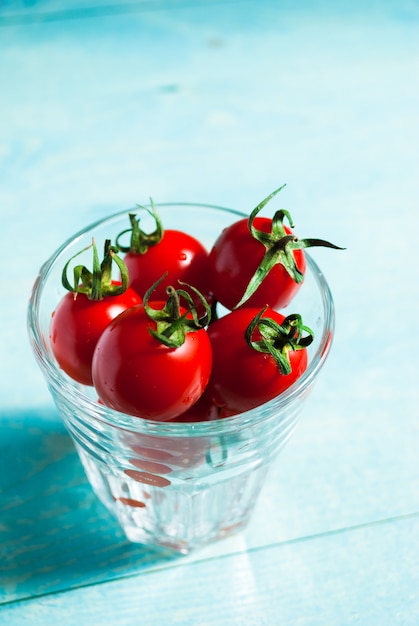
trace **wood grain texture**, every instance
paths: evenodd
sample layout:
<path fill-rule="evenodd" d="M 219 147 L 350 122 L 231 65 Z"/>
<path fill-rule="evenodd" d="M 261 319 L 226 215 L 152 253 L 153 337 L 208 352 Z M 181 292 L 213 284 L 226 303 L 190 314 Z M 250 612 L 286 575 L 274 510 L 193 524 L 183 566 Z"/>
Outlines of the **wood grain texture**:
<path fill-rule="evenodd" d="M 8 623 L 18 626 L 28 623 L 53 624 L 63 616 L 67 625 L 116 623 L 125 626 L 142 623 L 152 626 L 200 626 L 240 624 L 247 626 L 270 626 L 278 623 L 320 626 L 324 624 L 373 624 L 414 626 L 417 622 L 419 599 L 415 590 L 419 584 L 419 565 L 412 551 L 419 529 L 419 519 L 418 515 L 385 523 L 367 526 L 283 544 L 277 544 L 239 554 L 182 565 L 176 564 L 159 571 L 45 597 L 4 606 L 0 615 Z"/>
<path fill-rule="evenodd" d="M 0 446 L 2 483 L 0 493 L 0 603 L 101 581 L 157 565 L 161 565 L 173 555 L 164 551 L 135 545 L 128 542 L 117 524 L 93 494 L 69 436 L 64 429 L 58 415 L 54 411 L 23 415 L 14 413 L 2 417 Z"/>

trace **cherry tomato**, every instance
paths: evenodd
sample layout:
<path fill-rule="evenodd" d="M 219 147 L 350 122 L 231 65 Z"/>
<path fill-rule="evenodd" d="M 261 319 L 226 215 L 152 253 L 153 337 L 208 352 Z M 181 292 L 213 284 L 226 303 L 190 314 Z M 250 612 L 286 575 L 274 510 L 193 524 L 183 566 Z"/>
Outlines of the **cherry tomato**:
<path fill-rule="evenodd" d="M 216 241 L 209 255 L 209 278 L 210 288 L 218 302 L 230 310 L 234 309 L 243 296 L 250 281 L 265 256 L 266 248 L 262 243 L 253 237 L 248 228 L 248 222 L 246 218 L 236 222 L 224 229 Z M 289 304 L 296 294 L 303 283 L 298 283 L 292 278 L 281 263 L 276 263 L 269 272 L 254 293 L 245 303 L 246 307 L 262 307 L 268 304 L 275 309 L 280 309 Z M 256 217 L 253 221 L 254 227 L 263 232 L 269 233 L 272 227 L 272 219 L 264 217 Z M 306 265 L 303 249 L 295 249 L 291 253 L 294 257 L 297 268 L 302 275 L 305 273 Z M 291 236 L 291 228 L 284 227 L 286 233 Z"/>
<path fill-rule="evenodd" d="M 157 279 L 166 274 L 165 279 L 161 282 L 153 295 L 157 299 L 164 299 L 166 287 L 170 285 L 176 285 L 179 280 L 192 285 L 205 295 L 209 292 L 207 287 L 208 253 L 199 241 L 184 232 L 173 230 L 166 230 L 160 242 L 154 246 L 149 247 L 144 254 L 129 252 L 124 256 L 130 278 L 130 286 L 142 297 L 147 290 Z"/>
<path fill-rule="evenodd" d="M 216 299 L 228 309 L 238 308 L 244 304 L 248 307 L 263 307 L 267 304 L 278 310 L 288 305 L 302 285 L 306 268 L 306 262 L 303 249 L 308 247 L 319 246 L 342 249 L 325 240 L 311 238 L 299 239 L 292 233 L 293 223 L 289 212 L 282 209 L 275 212 L 272 219 L 258 216 L 263 207 L 284 187 L 282 186 L 265 198 L 251 213 L 248 219 L 239 220 L 228 227 L 222 232 L 211 250 L 209 260 L 209 286 Z M 284 218 L 288 220 L 290 227 L 284 225 Z"/>
<path fill-rule="evenodd" d="M 141 299 L 135 291 L 129 288 L 120 295 L 109 295 L 100 300 L 91 300 L 83 293 L 76 294 L 69 292 L 62 298 L 52 315 L 50 327 L 50 335 L 53 352 L 61 368 L 72 378 L 78 382 L 87 385 L 93 385 L 91 370 L 94 349 L 101 334 L 112 320 L 118 315 L 127 309 L 140 303 Z"/>
<path fill-rule="evenodd" d="M 164 279 L 160 281 L 154 292 L 153 298 L 163 300 L 166 296 L 166 288 L 173 285 L 176 289 L 179 281 L 193 286 L 209 300 L 209 294 L 208 289 L 208 252 L 198 239 L 179 229 L 165 229 L 153 201 L 151 201 L 151 207 L 138 206 L 155 221 L 155 230 L 149 233 L 142 230 L 140 226 L 145 213 L 141 213 L 139 218 L 133 213 L 129 214 L 131 228 L 124 230 L 117 236 L 116 240 L 120 250 L 126 253 L 124 258 L 130 277 L 130 285 L 142 298 L 150 286 L 164 275 Z M 130 233 L 130 242 L 128 246 L 121 243 L 121 239 Z M 200 305 L 200 301 L 192 294 L 194 301 Z"/>
<path fill-rule="evenodd" d="M 302 331 L 311 331 L 300 324 L 297 332 L 293 326 L 295 318 L 300 321 L 299 315 L 286 318 L 269 307 L 261 311 L 256 308 L 240 308 L 213 322 L 208 330 L 213 352 L 213 370 L 207 392 L 221 411 L 221 417 L 232 415 L 254 408 L 266 402 L 280 394 L 296 381 L 306 369 L 308 361 L 306 347 L 312 339 L 311 335 L 303 338 Z M 284 338 L 280 333 L 273 343 L 283 351 L 283 356 L 289 359 L 287 366 L 290 370 L 288 374 L 282 373 L 277 361 L 269 351 L 259 351 L 247 343 L 246 336 L 250 324 L 259 316 L 263 320 L 270 319 L 279 326 L 283 325 L 286 331 Z M 264 330 L 259 323 L 251 334 L 253 342 L 257 344 L 263 339 Z"/>
<path fill-rule="evenodd" d="M 104 404 L 116 410 L 148 419 L 163 421 L 172 419 L 184 412 L 197 401 L 202 394 L 208 382 L 212 364 L 212 354 L 211 345 L 205 328 L 186 333 L 183 344 L 178 347 L 170 347 L 161 343 L 149 330 L 156 332 L 157 324 L 149 315 L 143 303 L 124 312 L 111 322 L 100 337 L 94 353 L 92 369 L 94 385 L 98 395 Z M 153 302 L 149 305 L 156 311 L 163 308 L 164 302 Z M 185 314 L 185 309 L 180 309 L 181 314 Z"/>
<path fill-rule="evenodd" d="M 94 348 L 101 334 L 112 319 L 128 308 L 139 303 L 141 299 L 135 291 L 128 288 L 128 273 L 125 265 L 109 239 L 105 241 L 103 259 L 101 263 L 95 242 L 93 238 L 91 245 L 78 252 L 67 261 L 62 272 L 62 286 L 70 292 L 64 296 L 53 313 L 50 325 L 50 335 L 53 352 L 60 366 L 67 374 L 80 383 L 87 385 L 93 385 L 91 370 Z M 67 274 L 70 264 L 82 253 L 90 248 L 93 252 L 93 270 L 91 271 L 84 265 L 78 264 L 73 267 L 73 284 L 70 284 Z M 112 280 L 112 267 L 114 262 L 117 266 L 121 276 L 121 282 Z"/>
<path fill-rule="evenodd" d="M 193 422 L 212 421 L 220 417 L 220 412 L 218 407 L 213 401 L 211 396 L 206 389 L 198 401 L 185 412 L 180 415 L 173 420 L 172 421 L 187 423 Z"/>

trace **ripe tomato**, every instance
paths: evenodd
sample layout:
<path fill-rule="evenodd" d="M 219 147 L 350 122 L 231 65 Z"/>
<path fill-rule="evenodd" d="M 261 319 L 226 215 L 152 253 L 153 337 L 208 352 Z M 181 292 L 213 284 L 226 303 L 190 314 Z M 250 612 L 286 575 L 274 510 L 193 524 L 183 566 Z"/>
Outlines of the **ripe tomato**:
<path fill-rule="evenodd" d="M 127 309 L 141 302 L 141 299 L 136 292 L 128 288 L 125 292 L 119 295 L 107 296 L 98 301 L 90 300 L 84 293 L 78 293 L 76 299 L 73 293 L 67 293 L 59 303 L 52 315 L 50 327 L 50 335 L 53 352 L 61 368 L 76 381 L 86 385 L 93 385 L 91 370 L 94 349 L 100 336 L 112 319 Z"/>
<path fill-rule="evenodd" d="M 311 331 L 302 325 L 300 316 L 291 316 L 285 317 L 272 309 L 240 308 L 213 322 L 208 330 L 213 352 L 213 368 L 207 392 L 220 409 L 222 418 L 251 409 L 264 403 L 280 394 L 298 379 L 306 369 L 308 361 L 306 347 L 312 340 Z M 303 337 L 304 330 L 310 334 Z"/>
<path fill-rule="evenodd" d="M 264 245 L 252 236 L 248 227 L 248 220 L 245 218 L 234 223 L 222 231 L 209 254 L 209 284 L 216 300 L 228 309 L 233 310 L 241 300 L 252 277 L 264 259 L 266 250 Z M 296 294 L 303 282 L 297 283 L 289 274 L 282 263 L 277 263 L 271 269 L 254 293 L 246 302 L 246 307 L 262 307 L 268 303 L 272 308 L 279 309 L 289 304 Z M 254 227 L 265 233 L 270 233 L 272 226 L 272 219 L 263 217 L 258 217 L 253 220 Z M 307 267 L 303 249 L 297 249 L 292 251 L 298 270 L 303 276 Z M 285 226 L 286 233 L 290 236 L 291 230 Z"/>
<path fill-rule="evenodd" d="M 99 397 L 104 404 L 116 410 L 148 419 L 163 421 L 173 419 L 185 411 L 200 398 L 208 382 L 212 363 L 212 351 L 207 332 L 204 328 L 190 332 L 186 332 L 183 343 L 177 347 L 171 347 L 160 342 L 152 333 L 158 331 L 158 323 L 149 317 L 149 304 L 141 304 L 124 312 L 111 322 L 100 337 L 94 353 L 92 369 L 94 385 Z M 164 302 L 152 302 L 154 311 L 162 310 Z M 179 313 L 184 314 L 185 310 L 181 308 Z"/>
<path fill-rule="evenodd" d="M 141 299 L 135 291 L 127 287 L 128 277 L 125 264 L 116 253 L 117 249 L 110 245 L 110 240 L 106 240 L 103 260 L 100 264 L 95 243 L 87 247 L 93 249 L 93 272 L 78 264 L 74 269 L 74 285 L 70 284 L 67 278 L 68 266 L 79 253 L 70 258 L 63 268 L 62 277 L 63 286 L 69 291 L 61 300 L 52 315 L 50 326 L 50 337 L 53 352 L 61 368 L 71 377 L 82 384 L 93 385 L 91 370 L 94 349 L 101 334 L 112 319 L 128 308 L 140 303 Z M 111 277 L 111 268 L 114 261 L 121 272 L 121 282 L 113 281 Z"/>
<path fill-rule="evenodd" d="M 149 287 L 153 284 L 164 274 L 165 278 L 160 282 L 153 295 L 154 299 L 164 300 L 166 296 L 166 288 L 170 285 L 176 286 L 179 280 L 195 287 L 205 296 L 209 299 L 208 284 L 208 251 L 196 238 L 180 230 L 164 229 L 154 204 L 151 202 L 151 209 L 142 206 L 153 218 L 156 224 L 156 230 L 151 233 L 145 233 L 140 228 L 141 218 L 137 219 L 135 214 L 129 214 L 131 228 L 119 234 L 117 240 L 120 250 L 125 253 L 124 261 L 128 269 L 130 280 L 130 285 L 142 298 Z M 130 246 L 124 246 L 120 244 L 120 239 L 126 232 L 131 234 Z"/>
<path fill-rule="evenodd" d="M 320 246 L 338 249 L 334 244 L 320 239 L 298 239 L 292 232 L 293 223 L 290 214 L 284 210 L 276 211 L 273 218 L 257 217 L 261 209 L 284 187 L 280 187 L 263 200 L 251 213 L 248 219 L 239 220 L 225 229 L 214 244 L 209 256 L 209 286 L 216 299 L 228 309 L 240 308 L 245 302 L 248 307 L 262 307 L 268 304 L 273 308 L 278 310 L 289 304 L 303 283 L 306 265 L 303 249 L 314 246 Z M 291 228 L 282 224 L 286 217 Z"/>
<path fill-rule="evenodd" d="M 214 403 L 210 394 L 206 392 L 209 390 L 207 388 L 197 402 L 186 411 L 171 421 L 173 421 L 186 423 L 208 421 L 214 421 L 220 417 L 220 412 L 218 408 Z"/>
<path fill-rule="evenodd" d="M 123 258 L 127 266 L 130 278 L 130 286 L 142 297 L 149 287 L 161 276 L 166 273 L 166 277 L 159 286 L 154 295 L 156 299 L 164 299 L 166 287 L 170 285 L 176 285 L 178 280 L 192 285 L 205 295 L 208 291 L 207 285 L 208 253 L 198 240 L 181 231 L 171 230 L 166 230 L 160 242 L 154 246 L 150 247 L 144 255 L 129 251 Z"/>

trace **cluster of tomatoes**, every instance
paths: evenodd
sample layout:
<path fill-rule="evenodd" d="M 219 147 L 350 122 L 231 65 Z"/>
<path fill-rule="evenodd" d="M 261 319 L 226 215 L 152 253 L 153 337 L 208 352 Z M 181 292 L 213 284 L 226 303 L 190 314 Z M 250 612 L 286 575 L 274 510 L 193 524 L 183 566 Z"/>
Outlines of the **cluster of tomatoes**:
<path fill-rule="evenodd" d="M 272 218 L 258 216 L 261 210 L 280 188 L 263 200 L 247 218 L 240 219 L 222 231 L 209 252 L 195 237 L 180 230 L 165 230 L 152 202 L 150 208 L 138 207 L 155 218 L 155 230 L 149 234 L 140 229 L 141 218 L 129 213 L 130 227 L 116 238 L 115 246 L 106 240 L 103 259 L 100 263 L 96 244 L 92 242 L 93 272 L 78 264 L 73 268 L 74 282 L 70 284 L 67 275 L 72 256 L 63 269 L 62 281 L 68 292 L 52 314 L 50 333 L 52 348 L 59 365 L 68 375 L 81 384 L 94 386 L 100 402 L 115 410 L 152 420 L 199 421 L 228 417 L 256 407 L 281 393 L 303 374 L 307 366 L 307 347 L 313 339 L 311 330 L 305 326 L 299 314 L 284 316 L 278 311 L 290 303 L 303 281 L 306 266 L 303 248 L 315 245 L 337 248 L 333 244 L 317 239 L 299 239 L 293 234 L 291 217 L 285 210 L 277 211 Z M 121 274 L 118 281 L 112 280 L 112 267 L 115 262 Z M 129 232 L 130 244 L 124 247 L 120 242 Z M 217 318 L 218 303 L 224 307 L 225 314 Z"/>

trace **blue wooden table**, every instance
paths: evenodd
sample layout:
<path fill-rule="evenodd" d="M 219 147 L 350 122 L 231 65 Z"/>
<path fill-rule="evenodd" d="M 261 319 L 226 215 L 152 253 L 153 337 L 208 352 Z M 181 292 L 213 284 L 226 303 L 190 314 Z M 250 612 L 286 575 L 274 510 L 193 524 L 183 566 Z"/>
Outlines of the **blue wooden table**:
<path fill-rule="evenodd" d="M 0 350 L 0 625 L 11 625 L 193 625 L 417 625 L 419 621 L 419 333 L 418 247 L 419 147 L 419 4 L 414 0 L 331 2 L 272 0 L 129 0 L 119 3 L 48 0 L 3 0 L 0 4 L 0 202 L 2 248 Z M 333 350 L 294 435 L 273 466 L 246 531 L 184 558 L 128 543 L 117 525 L 93 494 L 31 353 L 25 329 L 27 300 L 39 266 L 68 236 L 95 219 L 153 198 L 158 202 L 189 201 L 223 205 L 249 212 L 265 195 L 286 181 L 280 205 L 292 212 L 299 234 L 327 238 L 348 248 L 343 254 L 317 249 L 313 254 L 329 280 L 336 301 L 337 325 Z"/>

